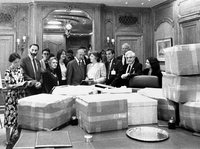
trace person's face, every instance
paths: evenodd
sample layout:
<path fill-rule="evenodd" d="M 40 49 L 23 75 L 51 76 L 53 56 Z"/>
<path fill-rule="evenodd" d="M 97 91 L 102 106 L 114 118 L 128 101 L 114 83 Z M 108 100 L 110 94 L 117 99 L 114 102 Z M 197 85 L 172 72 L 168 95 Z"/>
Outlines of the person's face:
<path fill-rule="evenodd" d="M 29 52 L 32 57 L 34 57 L 38 54 L 38 50 L 39 50 L 37 46 L 33 45 L 29 48 Z"/>
<path fill-rule="evenodd" d="M 125 45 L 123 45 L 122 48 L 122 53 L 124 54 L 130 49 Z"/>
<path fill-rule="evenodd" d="M 111 61 L 114 57 L 114 53 L 113 55 L 111 51 L 106 51 L 106 56 L 108 61 Z"/>
<path fill-rule="evenodd" d="M 47 60 L 49 58 L 49 54 L 51 54 L 47 51 L 43 51 L 42 56 L 44 60 Z"/>
<path fill-rule="evenodd" d="M 60 56 L 60 59 L 64 60 L 65 58 L 66 60 L 66 52 L 64 50 Z"/>
<path fill-rule="evenodd" d="M 145 64 L 146 66 L 146 68 L 151 68 L 151 66 L 149 60 L 147 59 Z"/>
<path fill-rule="evenodd" d="M 76 55 L 77 59 L 82 60 L 84 59 L 84 50 L 82 49 L 80 49 L 78 50 Z"/>
<path fill-rule="evenodd" d="M 132 64 L 134 61 L 135 60 L 135 56 L 129 55 L 128 56 L 127 54 L 126 59 L 127 64 Z"/>
<path fill-rule="evenodd" d="M 19 60 L 18 58 L 14 60 L 11 64 L 14 68 L 16 68 L 20 66 L 20 58 Z"/>
<path fill-rule="evenodd" d="M 54 59 L 50 62 L 50 66 L 52 69 L 56 69 L 58 63 L 56 59 Z"/>
<path fill-rule="evenodd" d="M 95 56 L 92 54 L 90 54 L 90 58 L 89 56 L 91 63 L 92 61 L 92 63 L 97 61 Z"/>

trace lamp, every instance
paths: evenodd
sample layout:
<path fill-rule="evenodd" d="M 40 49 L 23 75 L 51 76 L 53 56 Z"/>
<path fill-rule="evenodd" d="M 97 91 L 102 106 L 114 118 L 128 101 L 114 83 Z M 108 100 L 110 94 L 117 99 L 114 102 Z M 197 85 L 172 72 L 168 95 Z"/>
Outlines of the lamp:
<path fill-rule="evenodd" d="M 19 37 L 17 40 L 17 49 L 21 51 L 21 54 L 23 54 L 23 52 L 26 46 L 27 37 L 26 36 L 22 36 L 22 41 Z"/>
<path fill-rule="evenodd" d="M 67 20 L 68 21 L 64 23 L 64 27 L 65 33 L 68 39 L 70 36 L 72 27 L 71 23 Z"/>
<path fill-rule="evenodd" d="M 108 47 L 114 47 L 115 41 L 115 39 L 110 39 L 110 37 L 105 38 L 107 39 L 107 43 Z"/>

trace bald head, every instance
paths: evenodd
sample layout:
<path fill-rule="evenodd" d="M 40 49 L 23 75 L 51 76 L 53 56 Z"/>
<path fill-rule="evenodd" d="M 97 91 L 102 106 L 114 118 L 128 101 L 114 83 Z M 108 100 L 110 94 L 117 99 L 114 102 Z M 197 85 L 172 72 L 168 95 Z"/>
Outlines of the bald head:
<path fill-rule="evenodd" d="M 81 48 L 77 50 L 76 54 L 76 58 L 80 60 L 83 60 L 85 53 L 84 49 Z"/>
<path fill-rule="evenodd" d="M 127 51 L 131 50 L 130 45 L 128 43 L 124 43 L 122 46 L 122 50 L 123 56 Z"/>

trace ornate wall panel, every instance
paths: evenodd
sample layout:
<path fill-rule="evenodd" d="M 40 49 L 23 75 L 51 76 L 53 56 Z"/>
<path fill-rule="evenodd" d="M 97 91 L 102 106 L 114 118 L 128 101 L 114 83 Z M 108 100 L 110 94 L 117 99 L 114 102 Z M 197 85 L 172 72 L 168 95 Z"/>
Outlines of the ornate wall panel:
<path fill-rule="evenodd" d="M 18 5 L 10 4 L 4 4 L 0 5 L 0 27 L 3 28 L 14 28 L 16 27 L 16 23 L 15 21 L 18 7 L 16 6 Z"/>

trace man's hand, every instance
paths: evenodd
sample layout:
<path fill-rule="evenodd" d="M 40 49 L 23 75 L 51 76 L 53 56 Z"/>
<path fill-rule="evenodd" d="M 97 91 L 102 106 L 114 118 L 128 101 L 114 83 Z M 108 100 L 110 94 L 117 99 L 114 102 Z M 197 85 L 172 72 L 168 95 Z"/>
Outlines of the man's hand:
<path fill-rule="evenodd" d="M 129 73 L 124 73 L 126 74 L 122 74 L 121 77 L 122 79 L 126 79 L 129 75 Z"/>

